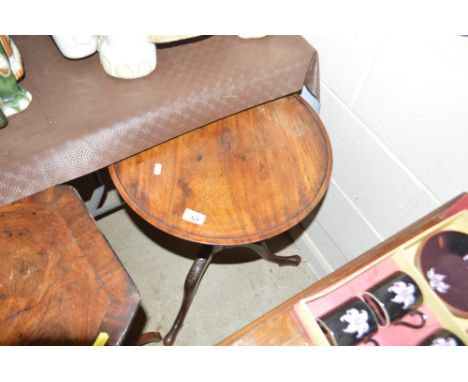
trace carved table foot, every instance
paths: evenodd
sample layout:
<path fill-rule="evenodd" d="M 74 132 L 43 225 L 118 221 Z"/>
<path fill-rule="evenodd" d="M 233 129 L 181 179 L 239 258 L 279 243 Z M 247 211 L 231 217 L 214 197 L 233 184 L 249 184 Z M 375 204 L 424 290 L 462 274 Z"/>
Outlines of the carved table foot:
<path fill-rule="evenodd" d="M 186 316 L 193 299 L 195 295 L 201 280 L 212 259 L 215 254 L 223 250 L 224 246 L 215 246 L 203 245 L 196 259 L 192 265 L 186 278 L 184 288 L 184 295 L 181 307 L 175 321 L 167 335 L 164 338 L 164 345 L 171 345 L 173 344 Z"/>
<path fill-rule="evenodd" d="M 301 261 L 301 257 L 297 255 L 287 256 L 278 256 L 272 253 L 268 247 L 265 241 L 260 242 L 262 243 L 250 244 L 246 244 L 241 246 L 246 247 L 254 251 L 262 258 L 268 261 L 276 263 L 281 266 L 282 265 L 299 265 Z"/>

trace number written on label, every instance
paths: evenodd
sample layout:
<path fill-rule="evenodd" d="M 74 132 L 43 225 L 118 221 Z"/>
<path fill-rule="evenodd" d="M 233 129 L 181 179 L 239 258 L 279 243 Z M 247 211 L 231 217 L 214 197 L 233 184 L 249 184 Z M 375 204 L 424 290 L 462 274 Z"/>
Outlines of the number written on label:
<path fill-rule="evenodd" d="M 195 211 L 188 208 L 186 208 L 182 217 L 185 220 L 199 225 L 203 225 L 206 218 L 206 215 L 203 214 Z"/>

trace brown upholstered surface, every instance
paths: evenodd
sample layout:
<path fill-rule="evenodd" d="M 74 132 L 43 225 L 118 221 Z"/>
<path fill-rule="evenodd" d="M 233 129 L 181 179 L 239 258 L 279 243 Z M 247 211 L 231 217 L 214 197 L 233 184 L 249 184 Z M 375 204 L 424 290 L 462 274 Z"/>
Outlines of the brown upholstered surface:
<path fill-rule="evenodd" d="M 234 36 L 214 36 L 186 44 L 180 44 L 158 50 L 158 68 L 149 77 L 133 80 L 116 79 L 104 74 L 97 55 L 78 61 L 65 59 L 48 36 L 22 36 L 14 38 L 23 55 L 27 75 L 22 84 L 33 94 L 33 101 L 27 110 L 10 118 L 8 127 L 0 131 L 0 206 L 23 197 L 86 174 L 142 151 L 176 136 L 242 110 L 300 90 L 306 79 L 309 89 L 318 94 L 318 58 L 315 50 L 300 36 L 270 36 L 260 39 L 244 40 Z"/>

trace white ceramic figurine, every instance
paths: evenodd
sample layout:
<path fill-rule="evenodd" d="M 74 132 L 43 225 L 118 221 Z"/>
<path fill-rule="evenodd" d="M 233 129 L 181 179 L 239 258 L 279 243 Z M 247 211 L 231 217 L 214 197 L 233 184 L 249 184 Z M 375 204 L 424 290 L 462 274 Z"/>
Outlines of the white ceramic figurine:
<path fill-rule="evenodd" d="M 100 61 L 105 72 L 114 77 L 129 79 L 143 77 L 151 73 L 156 67 L 157 60 L 155 43 L 164 43 L 177 41 L 194 37 L 198 35 L 160 35 L 140 36 L 130 35 L 111 35 L 103 36 L 81 35 L 56 35 L 52 36 L 59 49 L 65 57 L 72 59 L 77 59 L 86 57 L 99 51 Z M 255 38 L 264 37 L 259 35 L 253 36 L 246 36 L 239 36 L 245 38 Z"/>

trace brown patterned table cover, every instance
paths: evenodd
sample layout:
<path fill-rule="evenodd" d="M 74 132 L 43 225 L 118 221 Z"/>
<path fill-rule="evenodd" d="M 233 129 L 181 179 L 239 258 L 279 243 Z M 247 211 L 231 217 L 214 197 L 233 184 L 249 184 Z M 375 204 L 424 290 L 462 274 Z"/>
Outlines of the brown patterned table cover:
<path fill-rule="evenodd" d="M 102 69 L 97 55 L 80 60 L 68 60 L 62 56 L 49 36 L 19 36 L 13 37 L 22 53 L 27 75 L 21 84 L 33 94 L 33 101 L 28 109 L 10 118 L 8 126 L 0 131 L 0 206 L 87 174 L 216 120 L 268 101 L 299 91 L 304 83 L 315 95 L 319 95 L 317 52 L 301 36 L 269 36 L 259 39 L 241 39 L 236 36 L 213 36 L 159 48 L 157 54 L 158 63 L 155 72 L 141 79 L 126 80 L 109 77 Z"/>

